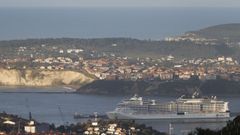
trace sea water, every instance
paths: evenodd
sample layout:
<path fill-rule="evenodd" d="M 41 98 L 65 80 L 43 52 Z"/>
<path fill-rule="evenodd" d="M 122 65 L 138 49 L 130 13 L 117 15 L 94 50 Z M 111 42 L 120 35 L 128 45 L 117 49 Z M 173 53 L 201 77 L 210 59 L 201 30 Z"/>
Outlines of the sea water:
<path fill-rule="evenodd" d="M 44 122 L 53 123 L 57 125 L 67 123 L 71 123 L 82 122 L 73 118 L 75 113 L 88 114 L 92 114 L 97 111 L 100 114 L 105 114 L 105 112 L 111 111 L 115 109 L 116 106 L 122 99 L 130 97 L 128 96 L 112 96 L 90 95 L 85 95 L 73 93 L 70 92 L 69 89 L 61 88 L 14 88 L 0 87 L 0 111 L 18 115 L 22 117 L 27 118 L 30 111 L 32 114 L 33 118 L 40 122 Z M 196 127 L 200 127 L 214 129 L 219 129 L 226 125 L 226 122 L 216 121 L 172 121 L 152 120 L 150 121 L 146 120 L 136 122 L 142 123 L 152 127 L 160 131 L 168 132 L 169 124 L 171 123 L 174 129 L 175 133 L 183 134 L 186 132 L 193 131 Z M 229 103 L 229 107 L 232 112 L 240 112 L 240 96 L 221 96 L 217 98 L 230 102 Z M 156 98 L 163 102 L 174 101 L 177 97 L 173 97 L 160 96 L 156 97 L 147 97 L 150 98 Z"/>
<path fill-rule="evenodd" d="M 210 26 L 229 23 L 240 23 L 240 9 L 238 8 L 180 8 L 138 8 L 91 8 L 0 8 L 0 40 L 22 39 L 31 38 L 59 38 L 63 37 L 78 38 L 91 38 L 114 37 L 127 37 L 143 39 L 154 39 L 158 40 L 170 36 L 182 35 L 184 32 L 196 30 Z"/>

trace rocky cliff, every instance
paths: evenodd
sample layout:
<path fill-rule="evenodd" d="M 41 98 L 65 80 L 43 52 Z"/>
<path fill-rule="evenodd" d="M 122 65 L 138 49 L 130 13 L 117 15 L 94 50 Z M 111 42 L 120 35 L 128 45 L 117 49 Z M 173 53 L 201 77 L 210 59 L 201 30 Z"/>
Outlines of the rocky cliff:
<path fill-rule="evenodd" d="M 60 71 L 40 70 L 20 70 L 10 69 L 12 70 L 4 69 L 0 69 L 0 85 L 9 86 L 30 86 L 37 87 L 48 86 L 67 85 L 81 85 L 92 82 L 94 80 L 93 79 L 79 72 L 73 71 Z"/>

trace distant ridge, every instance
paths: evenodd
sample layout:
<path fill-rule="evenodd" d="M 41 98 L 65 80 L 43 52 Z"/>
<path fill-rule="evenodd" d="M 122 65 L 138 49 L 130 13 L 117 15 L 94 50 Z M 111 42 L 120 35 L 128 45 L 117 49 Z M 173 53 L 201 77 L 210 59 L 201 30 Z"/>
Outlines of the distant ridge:
<path fill-rule="evenodd" d="M 236 41 L 240 41 L 240 23 L 233 23 L 229 24 L 224 24 L 212 26 L 202 29 L 195 31 L 187 32 L 189 33 L 193 33 L 201 37 L 210 38 L 214 38 L 220 40 L 227 40 Z"/>
<path fill-rule="evenodd" d="M 33 47 L 37 50 L 42 49 L 42 45 L 44 45 L 61 48 L 61 49 L 65 50 L 69 48 L 80 48 L 90 53 L 93 50 L 99 53 L 103 52 L 119 56 L 133 58 L 143 58 L 150 57 L 148 58 L 158 59 L 170 55 L 174 56 L 177 60 L 181 59 L 204 58 L 211 58 L 221 56 L 232 57 L 236 59 L 240 60 L 240 23 L 234 23 L 230 24 L 225 24 L 213 26 L 198 30 L 186 33 L 192 33 L 196 35 L 188 34 L 190 35 L 179 35 L 191 39 L 196 39 L 196 41 L 188 40 L 181 40 L 174 42 L 170 42 L 166 40 L 143 40 L 131 38 L 118 37 L 112 38 L 92 38 L 88 39 L 74 38 L 54 38 L 36 39 L 16 40 L 4 41 L 0 41 L 0 54 L 6 56 L 10 57 L 14 57 L 17 53 L 12 51 L 16 50 L 22 46 L 29 47 Z M 214 41 L 215 45 L 203 44 L 209 41 L 198 42 L 201 37 L 208 39 L 218 39 Z M 54 55 L 54 53 L 49 51 L 42 51 L 47 55 Z"/>

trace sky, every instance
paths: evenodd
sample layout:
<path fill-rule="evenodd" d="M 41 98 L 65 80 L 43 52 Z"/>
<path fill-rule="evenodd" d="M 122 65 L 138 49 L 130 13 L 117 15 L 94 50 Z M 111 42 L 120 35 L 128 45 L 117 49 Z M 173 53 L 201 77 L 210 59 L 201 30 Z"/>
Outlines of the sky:
<path fill-rule="evenodd" d="M 240 7 L 240 0 L 0 0 L 0 7 Z"/>

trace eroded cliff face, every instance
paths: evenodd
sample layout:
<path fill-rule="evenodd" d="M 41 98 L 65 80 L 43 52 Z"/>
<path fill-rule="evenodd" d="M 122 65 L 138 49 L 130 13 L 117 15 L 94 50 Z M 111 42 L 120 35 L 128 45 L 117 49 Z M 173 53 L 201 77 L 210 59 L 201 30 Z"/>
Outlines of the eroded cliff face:
<path fill-rule="evenodd" d="M 4 69 L 0 69 L 0 85 L 9 86 L 34 86 L 38 87 L 45 86 L 50 86 L 69 85 L 81 85 L 92 82 L 93 80 L 92 78 L 88 77 L 82 73 L 74 71 L 60 71 L 40 70 L 20 70 L 10 69 L 12 70 Z"/>

